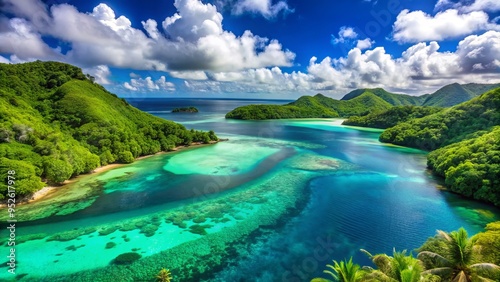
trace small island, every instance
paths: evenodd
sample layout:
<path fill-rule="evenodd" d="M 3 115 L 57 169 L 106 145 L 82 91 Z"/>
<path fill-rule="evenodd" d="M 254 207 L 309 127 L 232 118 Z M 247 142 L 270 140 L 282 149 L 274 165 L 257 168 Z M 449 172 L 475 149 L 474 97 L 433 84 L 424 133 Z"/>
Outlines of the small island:
<path fill-rule="evenodd" d="M 172 111 L 172 113 L 198 113 L 199 111 L 196 107 L 192 107 L 192 106 L 190 107 L 186 107 L 174 108 Z"/>

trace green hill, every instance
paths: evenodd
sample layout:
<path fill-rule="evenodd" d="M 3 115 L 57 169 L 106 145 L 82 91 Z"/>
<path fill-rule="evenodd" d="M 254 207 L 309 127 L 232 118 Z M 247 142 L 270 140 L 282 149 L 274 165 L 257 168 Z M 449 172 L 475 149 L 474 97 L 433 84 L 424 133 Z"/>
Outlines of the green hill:
<path fill-rule="evenodd" d="M 497 88 L 471 100 L 436 113 L 422 118 L 408 121 L 397 125 L 384 131 L 380 137 L 380 141 L 427 150 L 433 150 L 446 145 L 467 139 L 477 135 L 479 131 L 489 130 L 493 126 L 500 125 L 500 88 Z"/>
<path fill-rule="evenodd" d="M 428 155 L 428 166 L 438 175 L 445 178 L 446 185 L 450 190 L 468 197 L 492 203 L 500 207 L 500 126 L 496 126 L 489 132 L 474 138 L 455 143 L 436 150 L 432 152 Z"/>
<path fill-rule="evenodd" d="M 381 88 L 377 88 L 371 89 L 365 88 L 367 89 L 357 89 L 350 92 L 344 96 L 341 100 L 350 100 L 359 96 L 365 93 L 371 93 L 373 94 L 394 106 L 415 105 L 420 105 L 424 102 L 428 95 L 418 96 L 413 96 L 402 94 L 397 94 L 388 92 Z"/>
<path fill-rule="evenodd" d="M 188 130 L 181 125 L 142 112 L 90 80 L 76 67 L 62 63 L 37 61 L 30 63 L 10 65 L 0 63 L 0 174 L 7 179 L 7 171 L 16 171 L 16 193 L 18 197 L 30 194 L 44 186 L 43 182 L 59 183 L 74 176 L 92 171 L 99 166 L 115 162 L 129 163 L 139 156 L 151 154 L 164 150 L 170 150 L 179 145 L 188 145 L 194 142 L 208 142 L 218 139 L 213 132 L 203 132 Z M 0 199 L 7 193 L 6 179 L 0 185 Z"/>
<path fill-rule="evenodd" d="M 295 101 L 285 105 L 251 105 L 239 107 L 226 114 L 226 118 L 236 119 L 255 120 L 293 118 L 320 118 L 343 117 L 347 117 L 355 115 L 365 115 L 372 112 L 384 111 L 393 106 L 370 92 L 364 94 L 347 101 L 336 100 L 320 94 L 313 96 L 303 96 Z"/>
<path fill-rule="evenodd" d="M 380 141 L 429 150 L 434 150 L 428 156 L 428 166 L 436 174 L 445 178 L 446 186 L 452 191 L 465 196 L 491 203 L 500 207 L 500 87 L 481 95 L 471 100 L 427 116 L 400 123 L 384 131 L 380 137 Z"/>
<path fill-rule="evenodd" d="M 341 124 L 345 125 L 358 126 L 364 127 L 379 128 L 384 129 L 395 126 L 399 123 L 409 121 L 414 119 L 419 118 L 436 113 L 442 110 L 442 108 L 434 107 L 412 106 L 395 106 L 385 111 L 381 112 L 372 113 L 365 116 L 353 116 L 346 120 Z"/>
<path fill-rule="evenodd" d="M 462 103 L 480 95 L 485 92 L 495 88 L 500 87 L 500 84 L 465 84 L 461 85 L 457 83 L 454 83 L 443 87 L 427 97 L 423 104 L 423 105 L 427 106 L 431 106 L 448 107 Z"/>
<path fill-rule="evenodd" d="M 415 96 L 391 93 L 381 88 L 366 89 L 356 89 L 345 95 L 341 100 L 349 100 L 359 96 L 365 93 L 372 93 L 386 101 L 392 105 L 397 106 L 413 105 L 418 106 L 450 107 L 467 101 L 483 93 L 495 88 L 500 87 L 500 84 L 477 84 L 473 83 L 467 84 L 462 84 L 454 83 L 445 86 L 433 93 L 419 96 Z"/>
<path fill-rule="evenodd" d="M 249 120 L 279 119 L 290 118 L 319 118 L 342 117 L 361 116 L 386 110 L 393 106 L 420 106 L 449 107 L 471 99 L 484 92 L 500 86 L 500 84 L 467 84 L 461 85 L 455 83 L 444 87 L 432 94 L 427 94 L 419 96 L 415 96 L 391 93 L 381 88 L 368 89 L 368 88 L 354 90 L 347 94 L 340 100 L 333 99 L 320 94 L 313 96 L 302 96 L 297 100 L 286 105 L 250 105 L 237 108 L 227 114 L 225 118 Z M 425 110 L 419 109 L 415 109 L 420 113 L 415 113 L 415 117 L 424 114 Z M 387 126 L 394 125 L 394 123 L 387 123 Z"/>

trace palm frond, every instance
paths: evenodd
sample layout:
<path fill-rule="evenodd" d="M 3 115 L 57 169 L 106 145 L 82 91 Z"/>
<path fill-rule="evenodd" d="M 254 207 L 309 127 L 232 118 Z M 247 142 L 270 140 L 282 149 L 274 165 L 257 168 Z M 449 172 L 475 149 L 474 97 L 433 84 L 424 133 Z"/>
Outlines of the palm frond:
<path fill-rule="evenodd" d="M 377 267 L 380 270 L 384 273 L 388 274 L 391 270 L 391 257 L 390 257 L 385 254 L 378 254 L 372 257 L 372 261 Z"/>
<path fill-rule="evenodd" d="M 484 277 L 478 276 L 476 276 L 475 279 L 479 281 L 486 282 L 496 282 L 495 280 L 489 279 Z"/>
<path fill-rule="evenodd" d="M 469 282 L 469 280 L 465 272 L 464 271 L 460 271 L 453 279 L 452 282 Z"/>
<path fill-rule="evenodd" d="M 361 268 L 363 271 L 370 272 L 375 271 L 375 269 L 369 266 L 364 266 Z"/>
<path fill-rule="evenodd" d="M 437 263 L 442 266 L 446 266 L 450 265 L 450 261 L 446 258 L 441 255 L 434 252 L 426 251 L 421 251 L 417 256 L 418 259 L 422 259 L 424 257 L 429 257 L 435 260 L 436 262 Z"/>
<path fill-rule="evenodd" d="M 373 256 L 373 255 L 364 249 L 360 249 L 361 252 L 365 254 L 371 259 Z"/>
<path fill-rule="evenodd" d="M 492 263 L 478 263 L 470 265 L 470 268 L 474 269 L 476 271 L 482 271 L 495 272 L 500 271 L 500 266 L 497 265 Z"/>
<path fill-rule="evenodd" d="M 427 270 L 422 272 L 422 274 L 430 274 L 437 275 L 441 277 L 445 277 L 450 275 L 453 273 L 453 269 L 449 267 L 441 267 L 439 268 L 435 268 Z"/>
<path fill-rule="evenodd" d="M 441 230 L 437 230 L 437 232 L 438 236 L 443 238 L 448 241 L 451 242 L 452 239 L 451 238 L 447 232 Z"/>
<path fill-rule="evenodd" d="M 363 277 L 363 281 L 372 279 L 375 281 L 385 281 L 390 282 L 388 281 L 393 281 L 391 278 L 384 273 L 378 270 L 373 270 L 372 272 L 368 273 Z"/>
<path fill-rule="evenodd" d="M 334 282 L 332 281 L 331 280 L 319 277 L 315 277 L 317 278 L 313 278 L 310 282 Z"/>
<path fill-rule="evenodd" d="M 324 270 L 323 273 L 328 274 L 334 278 L 334 279 L 338 280 L 338 276 L 332 272 L 327 270 Z"/>
<path fill-rule="evenodd" d="M 416 282 L 420 280 L 421 275 L 421 271 L 419 271 L 415 269 L 406 269 L 402 271 L 401 270 L 399 282 L 400 281 L 403 282 Z"/>

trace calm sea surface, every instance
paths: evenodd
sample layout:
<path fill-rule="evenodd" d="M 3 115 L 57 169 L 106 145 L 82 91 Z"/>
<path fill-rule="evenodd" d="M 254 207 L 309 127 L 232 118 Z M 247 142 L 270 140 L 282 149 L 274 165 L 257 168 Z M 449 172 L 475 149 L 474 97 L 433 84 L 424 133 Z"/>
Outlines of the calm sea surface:
<path fill-rule="evenodd" d="M 426 152 L 379 143 L 377 138 L 382 131 L 342 126 L 340 120 L 326 119 L 264 121 L 246 121 L 226 120 L 223 115 L 236 107 L 249 104 L 281 104 L 287 101 L 194 99 L 130 99 L 129 104 L 160 117 L 178 122 L 189 128 L 214 131 L 222 138 L 229 138 L 226 142 L 155 156 L 99 174 L 80 177 L 76 182 L 61 189 L 56 196 L 34 204 L 20 207 L 18 215 L 23 216 L 16 229 L 19 240 L 16 251 L 18 261 L 16 277 L 8 273 L 4 263 L 0 279 L 18 281 L 148 281 L 162 268 L 170 268 L 175 281 L 306 281 L 321 275 L 326 263 L 352 256 L 358 264 L 369 264 L 368 259 L 358 250 L 362 248 L 373 253 L 415 249 L 438 230 L 451 231 L 463 226 L 472 234 L 481 231 L 488 222 L 500 220 L 498 209 L 439 190 L 439 182 L 426 169 Z M 115 257 L 126 252 L 137 252 L 143 258 L 128 266 L 116 265 Z M 174 107 L 196 106 L 200 113 L 171 113 Z M 8 238 L 3 230 L 0 238 Z"/>

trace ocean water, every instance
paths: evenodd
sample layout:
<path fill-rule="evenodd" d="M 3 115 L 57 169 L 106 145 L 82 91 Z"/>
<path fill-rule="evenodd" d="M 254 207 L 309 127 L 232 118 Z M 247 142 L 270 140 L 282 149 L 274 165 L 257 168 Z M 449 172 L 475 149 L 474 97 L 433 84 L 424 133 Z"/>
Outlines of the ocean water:
<path fill-rule="evenodd" d="M 481 231 L 488 222 L 500 220 L 500 210 L 440 190 L 440 181 L 426 171 L 426 152 L 379 143 L 380 130 L 341 126 L 341 120 L 325 119 L 262 121 L 224 120 L 224 114 L 237 106 L 258 103 L 286 103 L 281 101 L 195 99 L 135 99 L 128 103 L 160 117 L 181 123 L 188 128 L 214 131 L 227 141 L 154 156 L 98 174 L 82 176 L 44 200 L 28 205 L 18 206 L 16 235 L 16 275 L 8 274 L 6 263 L 1 265 L 0 281 L 152 281 L 161 268 L 170 269 L 175 281 L 306 281 L 320 276 L 327 263 L 352 256 L 357 263 L 367 265 L 371 262 L 358 250 L 362 248 L 374 253 L 392 252 L 392 248 L 414 250 L 439 229 L 451 231 L 463 226 L 472 234 Z M 131 252 L 141 255 L 137 261 L 124 265 L 117 263 L 116 256 Z M 171 113 L 173 107 L 196 106 L 200 113 Z M 2 227 L 1 238 L 6 240 L 8 233 Z M 0 218 L 4 221 L 5 210 L 1 210 Z"/>

